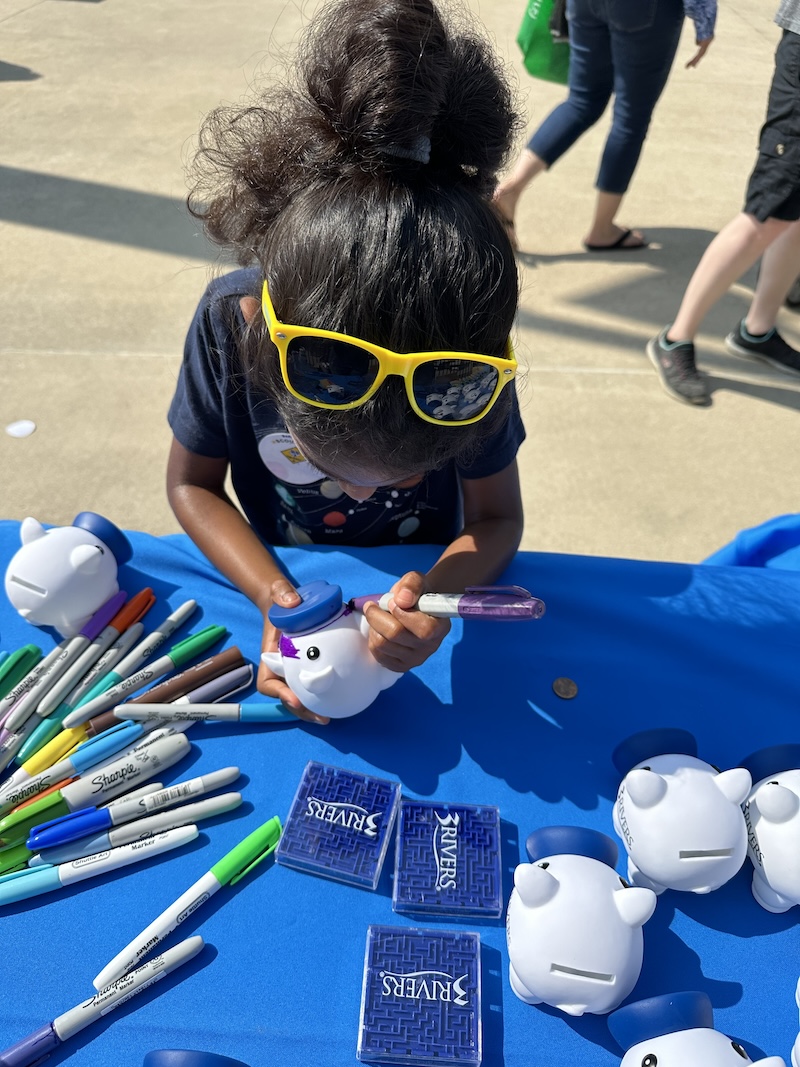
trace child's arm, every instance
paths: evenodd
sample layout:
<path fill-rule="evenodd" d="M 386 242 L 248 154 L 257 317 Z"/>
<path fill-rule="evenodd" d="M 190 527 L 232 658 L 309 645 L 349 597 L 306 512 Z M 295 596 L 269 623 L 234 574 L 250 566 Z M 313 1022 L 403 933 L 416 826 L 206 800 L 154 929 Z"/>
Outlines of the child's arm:
<path fill-rule="evenodd" d="M 408 572 L 392 587 L 395 602 L 388 613 L 370 603 L 364 609 L 371 627 L 370 648 L 375 658 L 390 670 L 405 671 L 422 663 L 438 648 L 450 628 L 449 620 L 434 618 L 412 609 L 423 592 L 461 592 L 468 586 L 489 584 L 495 581 L 513 559 L 521 540 L 524 521 L 517 465 L 515 461 L 501 471 L 487 478 L 463 480 L 464 527 L 426 575 L 416 572 Z"/>
<path fill-rule="evenodd" d="M 275 601 L 289 607 L 299 604 L 299 596 L 272 556 L 226 493 L 224 485 L 228 467 L 228 460 L 205 457 L 189 451 L 173 438 L 167 469 L 167 493 L 169 502 L 181 526 L 214 566 L 222 573 L 254 603 L 265 619 L 261 651 L 277 650 L 277 633 L 267 619 L 267 610 Z M 259 659 L 258 687 L 261 692 L 281 701 L 300 717 L 310 721 L 324 723 L 329 721 L 305 709 L 283 680 L 274 675 Z"/>

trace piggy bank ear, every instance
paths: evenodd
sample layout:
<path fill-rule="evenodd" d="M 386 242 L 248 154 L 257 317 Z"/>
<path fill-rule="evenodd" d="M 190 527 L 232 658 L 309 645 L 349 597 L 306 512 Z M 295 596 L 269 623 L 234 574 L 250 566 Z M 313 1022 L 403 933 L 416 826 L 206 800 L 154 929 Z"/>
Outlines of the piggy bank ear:
<path fill-rule="evenodd" d="M 283 660 L 279 651 L 262 653 L 261 659 L 272 672 L 276 675 L 283 678 L 285 677 L 285 672 L 283 664 Z"/>
<path fill-rule="evenodd" d="M 758 811 L 768 822 L 777 823 L 785 822 L 792 818 L 800 808 L 800 798 L 791 790 L 776 782 L 772 783 L 768 782 L 763 785 L 755 794 L 751 801 Z"/>
<path fill-rule="evenodd" d="M 628 774 L 625 779 L 625 791 L 636 807 L 645 808 L 652 807 L 662 799 L 667 791 L 667 784 L 664 778 L 658 773 L 643 769 L 635 769 Z"/>
<path fill-rule="evenodd" d="M 44 526 L 37 520 L 31 517 L 27 517 L 22 522 L 20 528 L 20 538 L 23 545 L 30 543 L 44 536 L 46 533 Z"/>
<path fill-rule="evenodd" d="M 366 618 L 365 614 L 362 612 L 357 612 L 359 630 L 364 638 L 368 638 L 369 635 L 370 625 Z"/>
<path fill-rule="evenodd" d="M 538 907 L 543 905 L 553 897 L 557 891 L 559 883 L 555 877 L 547 871 L 548 863 L 545 861 L 539 864 L 522 863 L 516 867 L 514 875 L 514 885 L 523 903 L 529 907 Z"/>
<path fill-rule="evenodd" d="M 71 566 L 75 572 L 84 576 L 90 576 L 98 572 L 102 563 L 103 553 L 101 549 L 93 545 L 79 545 L 70 552 L 69 561 Z"/>
<path fill-rule="evenodd" d="M 653 914 L 657 901 L 656 894 L 651 890 L 645 888 L 635 887 L 626 888 L 622 887 L 614 892 L 613 899 L 618 912 L 623 921 L 632 928 L 642 926 Z"/>
<path fill-rule="evenodd" d="M 714 784 L 730 802 L 740 806 L 747 798 L 752 787 L 752 781 L 749 771 L 739 767 L 721 773 L 713 777 Z"/>

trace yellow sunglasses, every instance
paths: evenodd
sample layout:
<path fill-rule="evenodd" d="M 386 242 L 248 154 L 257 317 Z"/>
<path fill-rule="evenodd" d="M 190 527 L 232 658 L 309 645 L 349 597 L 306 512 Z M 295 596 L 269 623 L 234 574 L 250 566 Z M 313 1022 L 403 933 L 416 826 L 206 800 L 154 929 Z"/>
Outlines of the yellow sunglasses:
<path fill-rule="evenodd" d="M 482 419 L 495 403 L 504 387 L 516 374 L 517 364 L 509 338 L 505 357 L 455 352 L 430 352 L 399 354 L 366 341 L 327 330 L 284 324 L 276 316 L 265 279 L 262 292 L 262 310 L 271 340 L 279 352 L 281 373 L 287 389 L 295 398 L 314 406 L 336 410 L 348 410 L 362 405 L 372 397 L 389 373 L 402 376 L 410 406 L 421 419 L 437 425 L 469 425 Z"/>

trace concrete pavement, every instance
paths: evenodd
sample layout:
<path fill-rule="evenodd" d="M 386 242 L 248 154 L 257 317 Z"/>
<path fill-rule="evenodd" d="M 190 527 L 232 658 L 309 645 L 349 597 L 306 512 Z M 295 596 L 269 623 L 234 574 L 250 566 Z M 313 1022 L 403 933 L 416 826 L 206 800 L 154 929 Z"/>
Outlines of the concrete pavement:
<path fill-rule="evenodd" d="M 165 422 L 187 324 L 209 276 L 225 267 L 184 210 L 184 161 L 203 115 L 220 102 L 238 101 L 258 82 L 277 75 L 284 54 L 315 7 L 268 0 L 245 5 L 217 0 L 0 0 L 0 381 L 0 430 L 23 418 L 36 423 L 35 433 L 18 439 L 0 431 L 1 517 L 67 524 L 80 509 L 100 511 L 123 527 L 161 534 L 178 530 L 162 489 L 170 432 Z M 673 315 L 693 268 L 712 235 L 738 211 L 755 154 L 779 32 L 772 22 L 776 0 L 726 0 L 720 12 L 717 39 L 698 69 L 683 69 L 694 48 L 690 22 L 620 221 L 645 230 L 653 243 L 645 252 L 597 255 L 581 249 L 593 199 L 593 182 L 608 116 L 529 190 L 518 212 L 522 290 L 517 347 L 526 368 L 520 389 L 528 438 L 520 456 L 526 503 L 525 549 L 671 560 L 698 561 L 746 527 L 799 507 L 795 462 L 800 382 L 726 355 L 722 339 L 746 310 L 755 277 L 751 271 L 710 314 L 699 342 L 699 362 L 712 378 L 714 406 L 696 410 L 666 397 L 643 351 L 646 340 Z M 564 94 L 564 89 L 529 79 L 514 42 L 525 0 L 470 0 L 505 58 L 531 129 Z M 800 316 L 786 309 L 779 324 L 788 339 L 800 347 Z"/>

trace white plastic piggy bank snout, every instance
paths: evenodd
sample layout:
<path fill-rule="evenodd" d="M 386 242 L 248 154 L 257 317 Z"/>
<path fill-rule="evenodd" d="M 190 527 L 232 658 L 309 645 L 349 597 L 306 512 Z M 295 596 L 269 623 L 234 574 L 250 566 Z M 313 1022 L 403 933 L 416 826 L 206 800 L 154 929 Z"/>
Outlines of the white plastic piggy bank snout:
<path fill-rule="evenodd" d="M 93 512 L 81 512 L 70 526 L 47 529 L 34 518 L 25 518 L 20 529 L 22 546 L 12 558 L 5 574 L 5 588 L 8 599 L 21 616 L 34 625 L 54 627 L 64 638 L 77 634 L 100 607 L 118 592 L 118 567 L 132 558 L 131 546 L 124 534 L 112 523 Z"/>
<path fill-rule="evenodd" d="M 533 862 L 517 866 L 506 919 L 510 984 L 517 997 L 530 1004 L 545 1003 L 574 1016 L 610 1012 L 631 992 L 640 974 L 643 955 L 642 925 L 653 915 L 657 896 L 648 889 L 628 887 L 614 869 L 618 847 L 605 834 L 576 827 L 547 827 L 530 835 L 527 848 Z"/>
<path fill-rule="evenodd" d="M 741 807 L 752 788 L 750 773 L 742 766 L 722 772 L 687 752 L 685 747 L 677 751 L 657 747 L 627 773 L 620 786 L 613 812 L 614 827 L 628 851 L 628 878 L 633 884 L 650 888 L 659 893 L 667 888 L 705 894 L 722 886 L 739 871 L 747 855 L 747 830 Z M 669 743 L 675 731 L 665 731 L 665 743 Z M 659 731 L 649 731 L 645 736 L 650 740 Z"/>
<path fill-rule="evenodd" d="M 284 678 L 292 691 L 310 711 L 333 718 L 345 718 L 359 713 L 372 704 L 380 692 L 394 684 L 402 675 L 381 666 L 368 650 L 369 625 L 364 615 L 343 605 L 341 588 L 323 581 L 318 581 L 300 587 L 297 591 L 303 601 L 299 607 L 290 609 L 273 606 L 269 612 L 269 620 L 282 631 L 278 651 L 264 653 L 261 658 L 275 674 Z"/>
<path fill-rule="evenodd" d="M 773 913 L 781 913 L 800 903 L 800 745 L 790 744 L 760 750 L 741 762 L 750 771 L 754 784 L 744 809 L 748 835 L 748 854 L 754 869 L 751 887 L 754 897 L 763 908 Z"/>
<path fill-rule="evenodd" d="M 713 1013 L 710 1000 L 705 993 L 693 991 L 669 994 L 632 1003 L 613 1013 L 608 1020 L 609 1028 L 620 1045 L 627 1050 L 620 1067 L 707 1067 L 741 1067 L 745 1064 L 754 1064 L 758 1067 L 787 1067 L 780 1056 L 770 1056 L 753 1061 L 741 1043 L 713 1029 Z"/>

